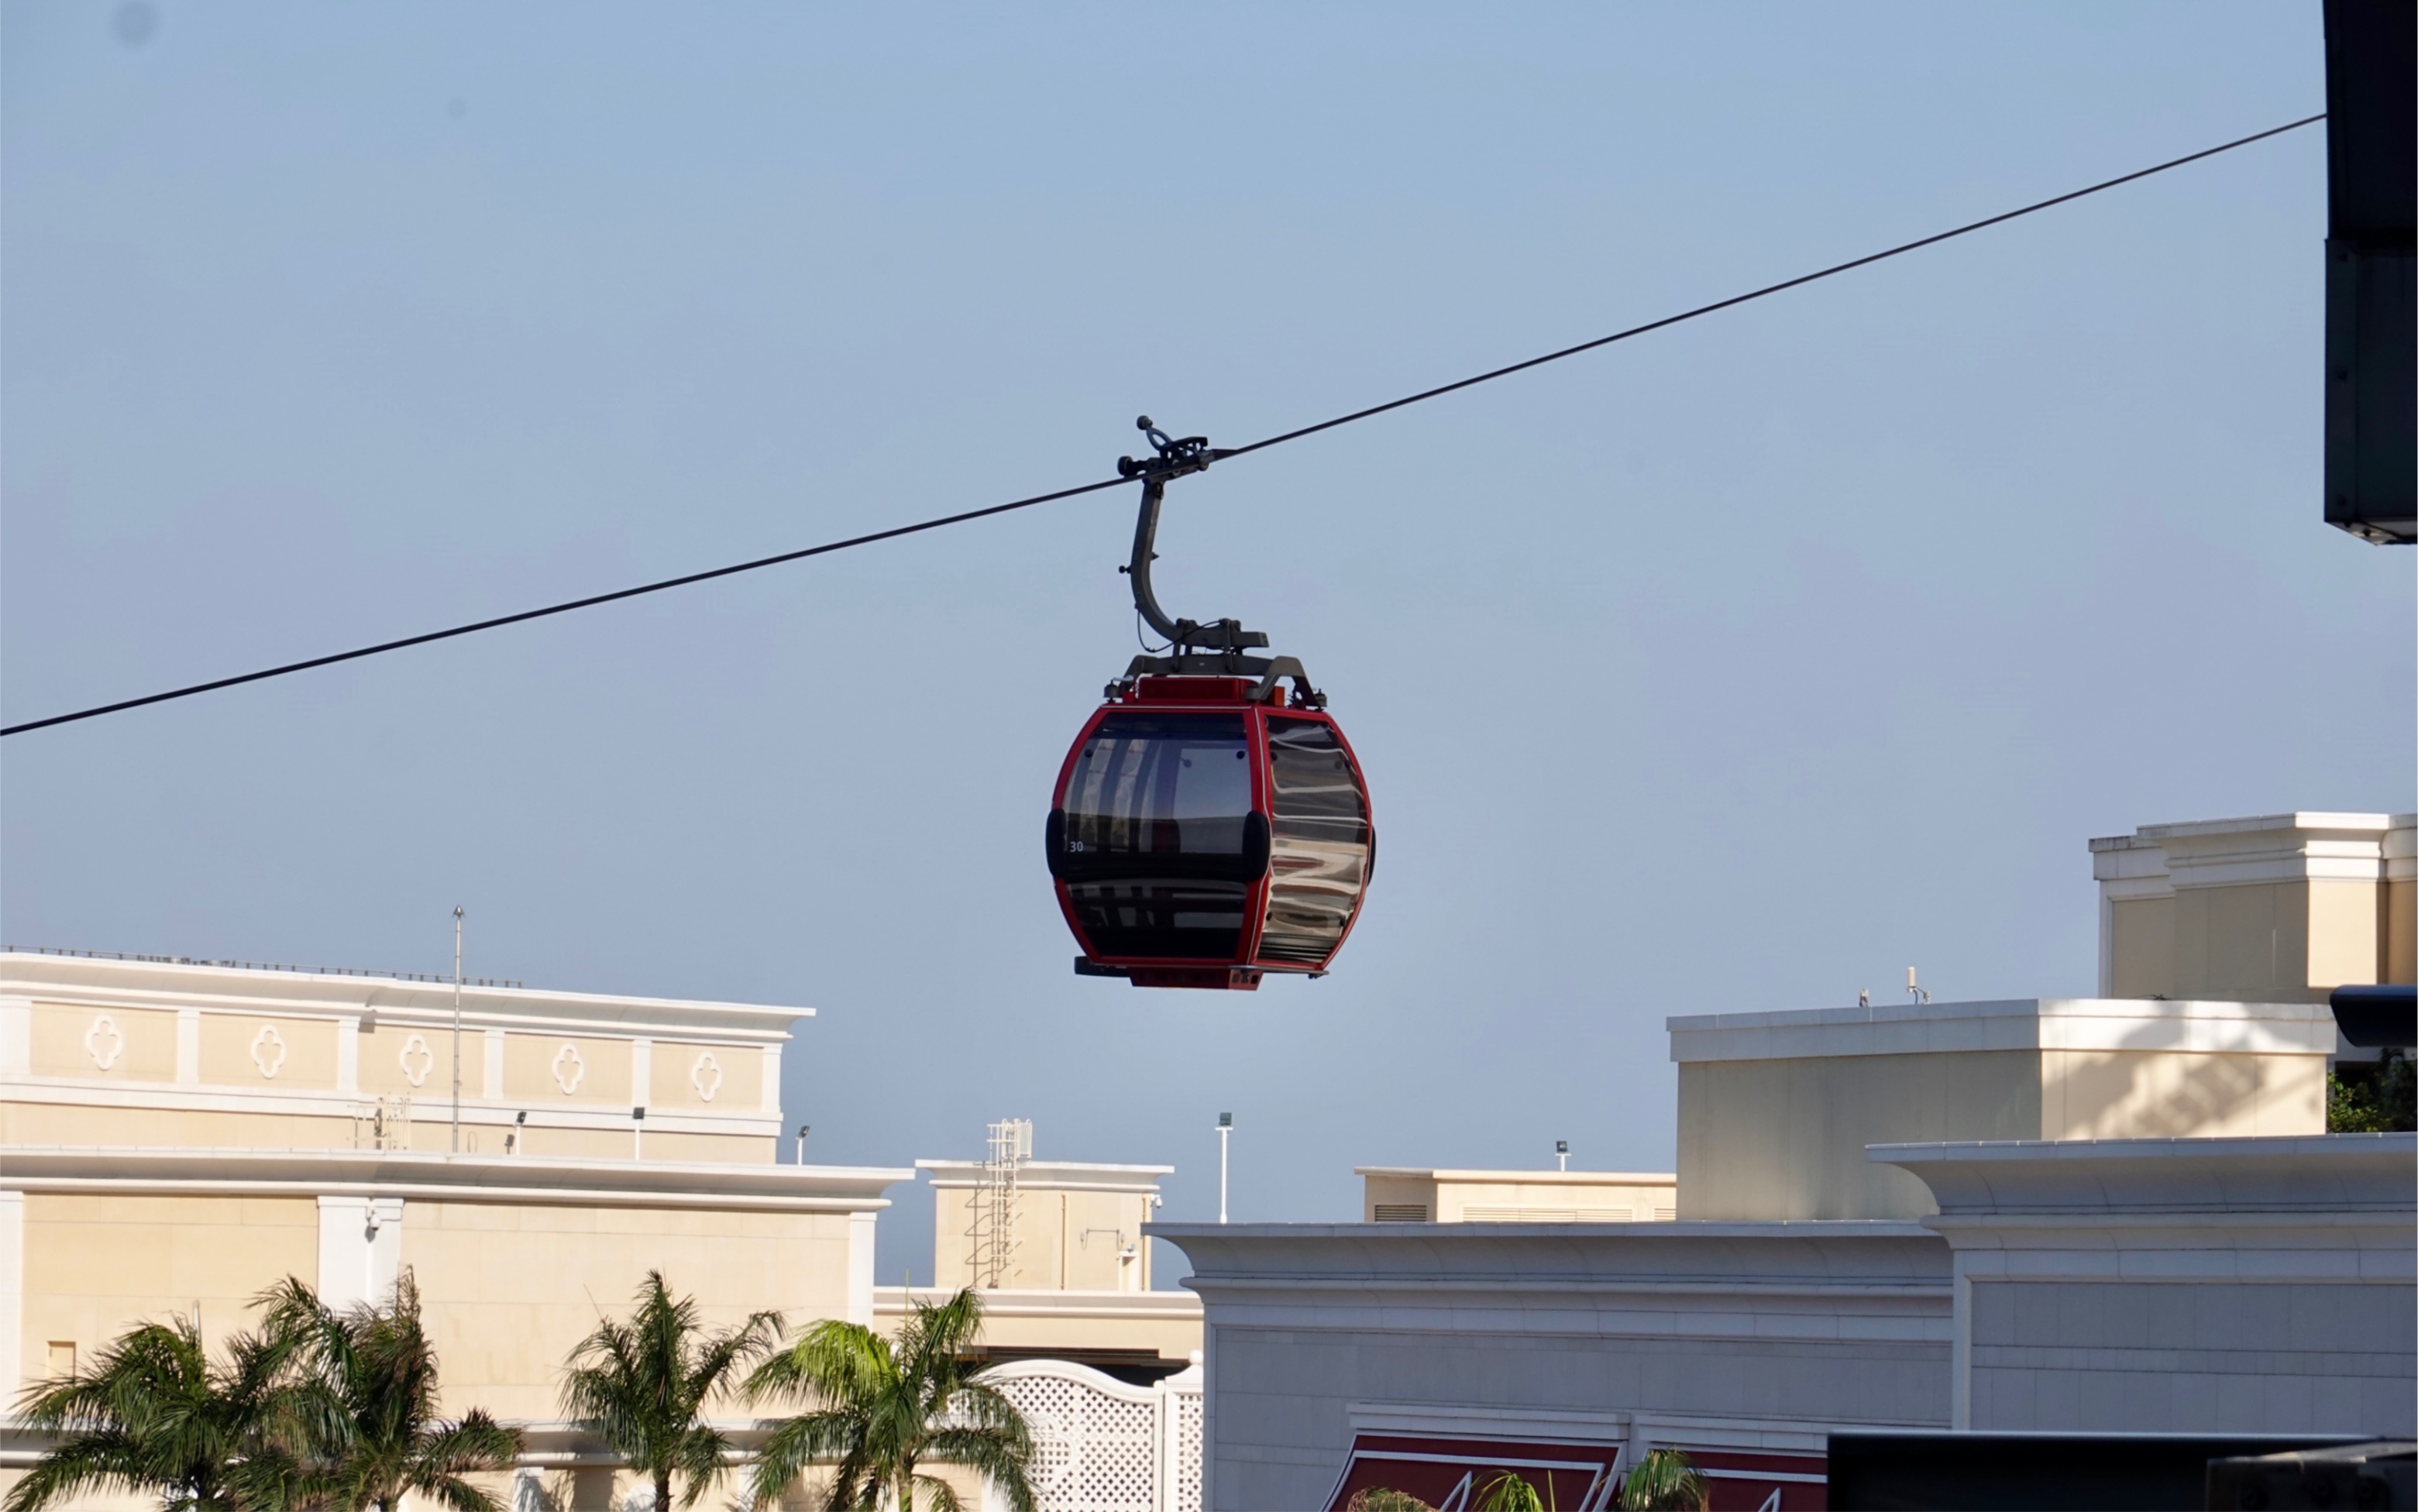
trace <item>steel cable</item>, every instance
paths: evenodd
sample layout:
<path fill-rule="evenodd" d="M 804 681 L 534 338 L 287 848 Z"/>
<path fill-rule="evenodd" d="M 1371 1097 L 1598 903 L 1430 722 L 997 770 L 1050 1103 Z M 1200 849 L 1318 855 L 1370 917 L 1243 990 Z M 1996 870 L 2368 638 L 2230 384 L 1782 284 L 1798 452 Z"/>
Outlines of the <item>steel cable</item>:
<path fill-rule="evenodd" d="M 857 547 L 1123 485 L 1130 480 L 1114 478 L 588 597 L 1 727 L 0 737 L 20 734 L 581 609 Z M 1572 357 L 1968 235 L 2312 125 L 2326 117 L 2322 112 L 1993 216 L 1552 352 L 1217 452 L 1222 460 L 1248 454 Z"/>

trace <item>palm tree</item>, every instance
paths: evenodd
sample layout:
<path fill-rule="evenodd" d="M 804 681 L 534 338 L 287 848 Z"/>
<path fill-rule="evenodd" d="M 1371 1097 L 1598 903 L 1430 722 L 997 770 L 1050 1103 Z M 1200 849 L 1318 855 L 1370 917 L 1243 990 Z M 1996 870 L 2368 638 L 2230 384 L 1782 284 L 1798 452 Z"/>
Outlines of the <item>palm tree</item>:
<path fill-rule="evenodd" d="M 1033 1512 L 1036 1498 L 1029 1479 L 1032 1438 L 1018 1408 L 995 1387 L 965 1378 L 963 1357 L 980 1333 L 981 1301 L 968 1288 L 940 1306 L 916 1302 L 895 1345 L 863 1325 L 826 1320 L 757 1369 L 746 1383 L 750 1397 L 795 1397 L 813 1409 L 778 1424 L 759 1450 L 754 1489 L 758 1505 L 768 1504 L 811 1463 L 838 1462 L 829 1505 L 869 1512 L 890 1495 L 897 1512 L 912 1512 L 919 1487 L 936 1512 L 958 1512 L 958 1502 L 946 1482 L 917 1473 L 921 1462 L 956 1464 L 978 1471 L 1003 1492 L 1015 1512 Z"/>
<path fill-rule="evenodd" d="M 1501 1472 L 1479 1489 L 1477 1504 L 1479 1512 L 1553 1512 L 1549 1503 L 1552 1484 L 1550 1472 L 1545 1476 L 1546 1493 L 1540 1494 L 1537 1487 L 1516 1472 L 1507 1470 Z"/>
<path fill-rule="evenodd" d="M 574 1349 L 560 1396 L 566 1415 L 604 1440 L 633 1469 L 652 1479 L 655 1512 L 670 1512 L 672 1474 L 679 1473 L 686 1482 L 681 1506 L 692 1505 L 722 1474 L 731 1443 L 702 1415 L 709 1401 L 735 1389 L 737 1373 L 775 1350 L 783 1324 L 778 1313 L 759 1310 L 734 1328 L 708 1333 L 700 1328 L 695 1297 L 671 1298 L 661 1272 L 650 1271 L 637 1291 L 635 1311 L 627 1322 L 602 1318 L 595 1331 Z"/>
<path fill-rule="evenodd" d="M 284 1446 L 297 1437 L 292 1343 L 270 1331 L 237 1335 L 218 1362 L 211 1359 L 194 1320 L 177 1314 L 165 1322 L 145 1322 L 121 1336 L 94 1360 L 91 1370 L 37 1382 L 19 1403 L 25 1426 L 61 1438 L 8 1493 L 5 1512 L 33 1512 L 88 1491 L 156 1494 L 164 1512 L 238 1512 L 284 1506 L 301 1467 Z"/>
<path fill-rule="evenodd" d="M 361 1304 L 340 1313 L 323 1305 L 310 1288 L 292 1276 L 258 1299 L 267 1306 L 266 1332 L 294 1341 L 309 1364 L 307 1406 L 294 1414 L 306 1429 L 311 1463 L 303 1500 L 336 1512 L 393 1512 L 404 1494 L 425 1498 L 455 1512 L 501 1512 L 498 1499 L 464 1477 L 511 1468 L 522 1449 L 522 1436 L 476 1408 L 452 1422 L 438 1418 L 439 1384 L 436 1353 L 422 1325 L 419 1294 L 412 1275 L 405 1270 L 387 1306 Z"/>
<path fill-rule="evenodd" d="M 1672 1509 L 1676 1512 L 1702 1512 L 1708 1503 L 1706 1487 L 1687 1455 L 1679 1449 L 1664 1447 L 1649 1450 L 1624 1480 L 1618 1504 L 1621 1508 L 1650 1512 L 1656 1509 Z"/>

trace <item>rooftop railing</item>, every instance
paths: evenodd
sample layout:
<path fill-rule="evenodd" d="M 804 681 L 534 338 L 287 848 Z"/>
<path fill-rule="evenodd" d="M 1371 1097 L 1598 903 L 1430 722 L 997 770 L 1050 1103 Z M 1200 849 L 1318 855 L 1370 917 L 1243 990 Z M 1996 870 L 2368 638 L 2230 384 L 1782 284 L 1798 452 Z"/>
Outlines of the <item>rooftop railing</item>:
<path fill-rule="evenodd" d="M 436 974 L 342 967 L 297 965 L 87 950 L 55 947 L 0 944 L 0 954 L 31 954 L 81 958 L 279 972 L 297 974 L 371 978 L 450 985 L 453 978 Z M 518 979 L 464 977 L 462 985 L 521 989 L 526 984 Z"/>

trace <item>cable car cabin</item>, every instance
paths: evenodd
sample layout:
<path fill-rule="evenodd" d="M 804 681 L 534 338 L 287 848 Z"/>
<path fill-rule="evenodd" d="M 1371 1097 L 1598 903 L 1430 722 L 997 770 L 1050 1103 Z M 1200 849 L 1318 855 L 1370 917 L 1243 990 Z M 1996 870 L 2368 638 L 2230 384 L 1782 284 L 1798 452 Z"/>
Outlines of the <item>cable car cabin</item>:
<path fill-rule="evenodd" d="M 1267 970 L 1321 975 L 1350 931 L 1373 870 L 1374 835 L 1365 784 L 1340 730 L 1324 710 L 1287 706 L 1281 687 L 1265 702 L 1250 701 L 1257 679 L 1148 675 L 1092 716 L 1064 763 L 1047 829 L 1048 860 L 1063 911 L 1084 952 L 1079 974 L 1125 976 L 1136 985 L 1252 989 Z"/>

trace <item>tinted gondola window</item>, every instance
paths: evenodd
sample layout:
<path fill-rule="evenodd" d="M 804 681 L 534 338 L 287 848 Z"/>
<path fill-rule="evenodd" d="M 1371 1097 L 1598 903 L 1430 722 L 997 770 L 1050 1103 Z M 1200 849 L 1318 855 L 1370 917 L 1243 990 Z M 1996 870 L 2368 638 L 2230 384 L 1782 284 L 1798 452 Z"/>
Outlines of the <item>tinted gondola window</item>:
<path fill-rule="evenodd" d="M 1273 805 L 1271 878 L 1267 913 L 1258 955 L 1263 960 L 1321 964 L 1339 945 L 1366 886 L 1370 850 L 1368 809 L 1355 773 L 1330 727 L 1316 721 L 1273 718 L 1268 722 Z"/>
<path fill-rule="evenodd" d="M 1078 755 L 1063 803 L 1066 817 L 1064 845 L 1071 856 L 1160 855 L 1234 856 L 1243 851 L 1245 821 L 1251 809 L 1248 746 L 1241 715 L 1119 714 L 1106 718 Z"/>
<path fill-rule="evenodd" d="M 1077 919 L 1094 954 L 1107 956 L 1206 960 L 1237 958 L 1245 925 L 1247 883 L 1239 873 L 1263 863 L 1244 855 L 1252 788 L 1247 733 L 1241 715 L 1117 713 L 1107 717 L 1077 756 L 1062 805 L 1065 813 L 1061 866 Z"/>
<path fill-rule="evenodd" d="M 1232 960 L 1240 948 L 1247 890 L 1247 884 L 1207 878 L 1143 878 L 1109 882 L 1069 881 L 1068 895 L 1083 935 L 1097 955 L 1112 957 L 1173 958 L 1195 960 Z"/>

